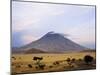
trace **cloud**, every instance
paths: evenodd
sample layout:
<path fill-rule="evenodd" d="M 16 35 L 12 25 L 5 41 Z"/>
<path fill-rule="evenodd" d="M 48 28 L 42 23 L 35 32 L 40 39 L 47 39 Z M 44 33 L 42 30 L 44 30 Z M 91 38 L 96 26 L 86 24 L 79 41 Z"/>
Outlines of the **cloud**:
<path fill-rule="evenodd" d="M 25 35 L 21 36 L 21 39 L 24 44 L 24 45 L 36 40 L 37 40 L 37 37 L 33 37 L 32 35 Z"/>
<path fill-rule="evenodd" d="M 27 19 L 18 20 L 15 22 L 14 20 L 13 23 L 15 25 L 12 25 L 12 30 L 17 32 L 29 29 L 33 27 L 34 29 L 37 28 L 38 28 L 36 24 L 39 22 L 39 19 L 33 19 L 35 20 L 31 19 L 27 18 Z"/>
<path fill-rule="evenodd" d="M 71 35 L 67 33 L 58 33 L 61 35 L 65 37 L 71 37 Z"/>

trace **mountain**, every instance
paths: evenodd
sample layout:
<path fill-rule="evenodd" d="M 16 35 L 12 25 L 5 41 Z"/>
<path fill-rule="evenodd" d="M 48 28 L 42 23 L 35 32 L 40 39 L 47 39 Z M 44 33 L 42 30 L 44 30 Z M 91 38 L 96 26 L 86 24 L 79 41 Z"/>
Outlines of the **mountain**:
<path fill-rule="evenodd" d="M 19 48 L 20 51 L 25 50 L 23 51 L 27 51 L 33 48 L 33 49 L 37 49 L 42 51 L 45 52 L 64 52 L 77 51 L 81 51 L 86 49 L 88 49 L 72 41 L 67 38 L 66 38 L 62 35 L 58 33 L 50 32 L 48 32 L 48 33 L 44 35 L 44 36 L 39 39 L 28 44 Z"/>

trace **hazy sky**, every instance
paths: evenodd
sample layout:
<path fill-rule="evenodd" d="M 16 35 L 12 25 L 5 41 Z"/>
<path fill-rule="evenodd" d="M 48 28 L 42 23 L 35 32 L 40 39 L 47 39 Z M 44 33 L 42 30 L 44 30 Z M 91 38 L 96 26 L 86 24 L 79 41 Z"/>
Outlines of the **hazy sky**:
<path fill-rule="evenodd" d="M 48 32 L 53 31 L 57 33 L 61 33 L 69 35 L 67 36 L 66 37 L 68 38 L 79 44 L 89 48 L 94 48 L 95 46 L 95 7 L 93 6 L 84 6 L 72 5 L 54 4 L 39 3 L 25 2 L 19 2 L 13 1 L 12 4 L 12 46 L 17 47 L 30 43 L 30 42 L 38 39 L 44 35 Z"/>

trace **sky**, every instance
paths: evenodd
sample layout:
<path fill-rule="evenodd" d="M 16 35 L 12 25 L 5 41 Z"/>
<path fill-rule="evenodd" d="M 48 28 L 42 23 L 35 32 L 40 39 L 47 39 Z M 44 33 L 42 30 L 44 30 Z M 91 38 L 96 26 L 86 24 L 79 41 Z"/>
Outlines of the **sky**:
<path fill-rule="evenodd" d="M 12 4 L 12 46 L 15 47 L 20 47 L 27 44 L 40 38 L 47 33 L 51 31 L 53 31 L 57 33 L 65 34 L 66 36 L 64 37 L 68 38 L 73 41 L 85 47 L 90 48 L 95 48 L 95 6 L 89 6 L 71 5 L 65 4 L 67 5 L 61 4 L 40 3 L 28 2 L 23 2 L 13 1 Z"/>

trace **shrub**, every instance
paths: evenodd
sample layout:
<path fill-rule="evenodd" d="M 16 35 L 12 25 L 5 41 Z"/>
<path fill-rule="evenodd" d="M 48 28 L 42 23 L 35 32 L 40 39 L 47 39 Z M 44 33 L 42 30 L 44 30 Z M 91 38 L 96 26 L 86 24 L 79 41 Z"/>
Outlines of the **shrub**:
<path fill-rule="evenodd" d="M 54 66 L 49 66 L 49 68 L 52 68 Z"/>
<path fill-rule="evenodd" d="M 12 72 L 11 75 L 16 75 L 16 72 Z"/>
<path fill-rule="evenodd" d="M 21 57 L 18 58 L 21 59 Z"/>
<path fill-rule="evenodd" d="M 30 64 L 27 65 L 29 66 L 27 67 L 32 68 L 32 65 Z"/>
<path fill-rule="evenodd" d="M 16 65 L 16 68 L 20 68 L 22 66 L 20 65 Z"/>
<path fill-rule="evenodd" d="M 66 60 L 69 66 L 71 66 L 72 65 L 71 60 L 70 58 L 66 58 L 68 59 Z"/>
<path fill-rule="evenodd" d="M 57 61 L 56 61 L 52 64 L 54 65 L 58 65 L 61 64 Z"/>
<path fill-rule="evenodd" d="M 14 63 L 10 64 L 13 66 L 14 66 Z"/>
<path fill-rule="evenodd" d="M 68 57 L 66 61 L 69 62 L 72 60 L 69 58 Z"/>
<path fill-rule="evenodd" d="M 86 64 L 90 64 L 93 60 L 95 58 L 91 57 L 93 56 L 87 55 L 85 57 L 84 55 L 84 60 Z"/>
<path fill-rule="evenodd" d="M 82 61 L 81 57 L 80 59 L 79 57 L 78 61 Z"/>
<path fill-rule="evenodd" d="M 74 57 L 72 60 L 73 64 L 76 60 Z"/>
<path fill-rule="evenodd" d="M 37 65 L 35 68 L 38 69 Z"/>
<path fill-rule="evenodd" d="M 39 68 L 43 70 L 46 65 L 45 64 L 42 64 L 38 65 Z"/>
<path fill-rule="evenodd" d="M 14 58 L 13 56 L 12 59 L 16 60 L 15 56 Z"/>

